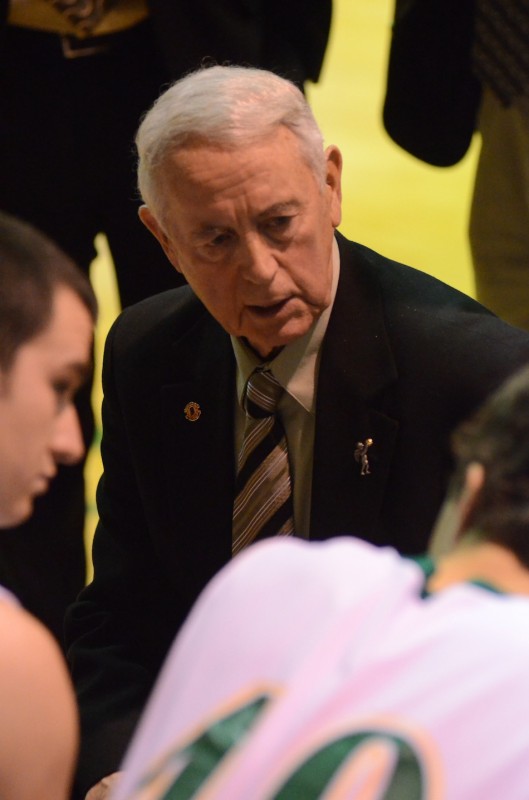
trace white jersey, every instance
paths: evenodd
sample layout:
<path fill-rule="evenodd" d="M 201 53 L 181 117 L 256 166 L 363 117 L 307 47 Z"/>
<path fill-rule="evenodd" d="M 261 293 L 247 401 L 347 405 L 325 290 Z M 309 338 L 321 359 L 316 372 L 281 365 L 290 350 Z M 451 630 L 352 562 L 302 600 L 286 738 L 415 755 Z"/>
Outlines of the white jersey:
<path fill-rule="evenodd" d="M 395 551 L 343 537 L 317 544 L 293 539 L 274 539 L 255 545 L 232 562 L 206 588 L 173 646 L 124 764 L 125 774 L 111 800 L 267 800 L 360 799 L 365 800 L 527 800 L 529 796 L 529 598 L 501 595 L 474 584 L 458 584 L 429 597 L 423 594 L 424 573 L 416 563 L 401 558 Z"/>

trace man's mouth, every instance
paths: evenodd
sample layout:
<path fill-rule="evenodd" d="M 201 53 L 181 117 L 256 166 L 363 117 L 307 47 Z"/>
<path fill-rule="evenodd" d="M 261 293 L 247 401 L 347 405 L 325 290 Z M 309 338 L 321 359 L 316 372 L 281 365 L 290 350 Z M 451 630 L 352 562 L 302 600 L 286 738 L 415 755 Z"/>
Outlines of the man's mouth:
<path fill-rule="evenodd" d="M 268 305 L 252 305 L 248 306 L 249 310 L 254 314 L 262 318 L 272 318 L 281 312 L 289 302 L 291 298 L 289 297 L 275 303 Z"/>

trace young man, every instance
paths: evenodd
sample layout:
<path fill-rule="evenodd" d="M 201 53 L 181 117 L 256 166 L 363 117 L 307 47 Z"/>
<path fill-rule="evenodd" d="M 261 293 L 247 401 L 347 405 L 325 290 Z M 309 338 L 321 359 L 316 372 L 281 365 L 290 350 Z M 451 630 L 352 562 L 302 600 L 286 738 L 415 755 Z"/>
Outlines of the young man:
<path fill-rule="evenodd" d="M 322 544 L 279 539 L 257 544 L 226 567 L 201 596 L 172 650 L 124 766 L 124 776 L 111 800 L 160 800 L 211 797 L 221 800 L 279 800 L 329 798 L 389 797 L 416 800 L 427 798 L 524 800 L 527 796 L 529 685 L 529 369 L 507 382 L 469 423 L 458 429 L 454 441 L 457 468 L 435 537 L 443 543 L 438 561 L 410 562 L 393 550 L 342 537 Z"/>
<path fill-rule="evenodd" d="M 87 280 L 57 247 L 28 225 L 0 213 L 0 527 L 19 525 L 31 515 L 34 499 L 45 492 L 60 466 L 76 463 L 84 454 L 83 439 L 73 401 L 74 395 L 89 373 L 96 300 Z M 74 696 L 61 653 L 53 637 L 42 624 L 23 610 L 11 594 L 0 587 L 0 705 L 3 714 L 0 732 L 0 796 L 6 800 L 67 800 L 77 751 L 78 725 Z"/>

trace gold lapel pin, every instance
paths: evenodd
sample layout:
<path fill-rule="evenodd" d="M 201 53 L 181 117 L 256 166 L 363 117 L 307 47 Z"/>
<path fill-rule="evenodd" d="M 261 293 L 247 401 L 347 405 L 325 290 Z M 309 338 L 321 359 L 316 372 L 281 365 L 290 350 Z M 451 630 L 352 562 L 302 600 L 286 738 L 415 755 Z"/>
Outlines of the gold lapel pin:
<path fill-rule="evenodd" d="M 196 422 L 200 417 L 202 412 L 198 403 L 192 401 L 187 403 L 184 409 L 184 412 L 186 420 L 192 422 Z"/>
<path fill-rule="evenodd" d="M 371 438 L 367 438 L 364 442 L 357 442 L 354 453 L 354 457 L 357 462 L 361 464 L 361 477 L 370 473 L 370 466 L 368 458 L 368 450 L 373 445 L 373 441 Z"/>

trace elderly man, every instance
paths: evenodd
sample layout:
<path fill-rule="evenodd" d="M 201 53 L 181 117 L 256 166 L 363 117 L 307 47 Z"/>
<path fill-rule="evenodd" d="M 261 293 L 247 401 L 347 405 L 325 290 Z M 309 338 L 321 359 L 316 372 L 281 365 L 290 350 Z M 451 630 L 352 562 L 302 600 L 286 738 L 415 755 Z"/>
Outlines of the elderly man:
<path fill-rule="evenodd" d="M 278 539 L 257 545 L 231 563 L 207 588 L 184 627 L 170 655 L 124 767 L 125 774 L 113 800 L 214 797 L 218 800 L 337 797 L 448 798 L 458 800 L 489 797 L 522 800 L 527 797 L 529 622 L 529 369 L 509 382 L 455 438 L 457 470 L 437 534 L 449 547 L 436 563 L 405 561 L 394 550 L 343 537 L 322 544 Z"/>
<path fill-rule="evenodd" d="M 82 713 L 82 749 L 78 796 L 116 767 L 173 637 L 206 581 L 235 553 L 256 539 L 280 533 L 316 540 L 347 533 L 409 553 L 422 552 L 444 493 L 449 466 L 449 431 L 513 370 L 529 359 L 529 336 L 503 323 L 474 301 L 424 274 L 395 263 L 336 233 L 340 218 L 342 156 L 335 145 L 324 149 L 321 134 L 303 95 L 290 83 L 266 71 L 218 66 L 191 74 L 171 87 L 146 115 L 138 133 L 139 185 L 145 203 L 140 216 L 190 286 L 154 297 L 123 313 L 108 336 L 104 368 L 103 451 L 104 475 L 98 491 L 100 522 L 94 541 L 94 579 L 70 612 L 67 624 L 70 657 Z"/>
<path fill-rule="evenodd" d="M 60 466 L 78 463 L 85 450 L 73 399 L 75 393 L 89 374 L 96 301 L 88 280 L 58 248 L 28 225 L 4 214 L 0 216 L 0 527 L 19 525 L 31 515 L 34 499 L 45 492 Z M 0 738 L 0 795 L 7 800 L 68 800 L 76 756 L 78 725 L 74 696 L 62 655 L 49 631 L 19 606 L 11 594 L 0 586 L 0 634 L 2 645 L 0 676 L 0 705 L 3 711 Z"/>

